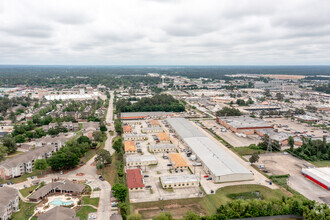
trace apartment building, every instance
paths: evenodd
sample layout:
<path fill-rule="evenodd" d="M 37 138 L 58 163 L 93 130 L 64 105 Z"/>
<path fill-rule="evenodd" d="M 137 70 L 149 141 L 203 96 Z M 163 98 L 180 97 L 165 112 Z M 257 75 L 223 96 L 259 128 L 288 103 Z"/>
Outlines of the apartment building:
<path fill-rule="evenodd" d="M 18 190 L 10 187 L 5 186 L 0 188 L 0 220 L 6 220 L 11 219 L 11 215 L 19 210 L 19 201 Z"/>

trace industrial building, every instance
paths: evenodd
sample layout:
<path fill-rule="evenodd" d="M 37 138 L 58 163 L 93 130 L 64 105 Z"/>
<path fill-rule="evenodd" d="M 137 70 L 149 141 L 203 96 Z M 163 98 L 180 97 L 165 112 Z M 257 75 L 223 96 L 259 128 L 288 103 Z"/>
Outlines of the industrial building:
<path fill-rule="evenodd" d="M 134 141 L 124 141 L 124 145 L 125 153 L 137 153 L 137 149 Z"/>
<path fill-rule="evenodd" d="M 123 128 L 123 132 L 124 134 L 131 133 L 132 133 L 132 127 L 129 125 L 124 125 Z"/>
<path fill-rule="evenodd" d="M 184 159 L 180 153 L 171 153 L 169 154 L 171 162 L 174 168 L 181 169 L 186 169 L 188 168 L 188 164 L 187 163 Z"/>
<path fill-rule="evenodd" d="M 158 138 L 160 142 L 170 142 L 170 138 L 169 137 L 165 132 L 160 132 L 162 133 L 158 133 Z"/>
<path fill-rule="evenodd" d="M 260 119 L 254 118 L 252 118 L 248 116 L 231 116 L 229 117 L 218 117 L 216 120 L 218 123 L 236 133 L 243 133 L 247 135 L 249 135 L 254 134 L 256 129 L 262 129 L 273 128 L 273 125 L 268 124 L 266 121 Z"/>
<path fill-rule="evenodd" d="M 164 176 L 160 177 L 160 181 L 162 185 L 163 188 L 179 188 L 190 187 L 194 187 L 199 186 L 199 182 L 196 176 L 192 174 L 188 175 L 178 175 Z"/>
<path fill-rule="evenodd" d="M 159 133 L 164 132 L 163 128 L 159 126 L 157 127 L 150 127 L 142 128 L 141 131 L 143 133 Z"/>
<path fill-rule="evenodd" d="M 130 191 L 137 190 L 143 190 L 145 186 L 143 177 L 140 169 L 128 169 L 126 170 L 127 176 L 127 187 Z"/>
<path fill-rule="evenodd" d="M 147 148 L 149 148 L 149 152 L 155 152 L 153 153 L 162 152 L 176 152 L 176 147 L 172 144 L 154 144 L 156 145 L 151 145 Z"/>
<path fill-rule="evenodd" d="M 196 156 L 201 163 L 206 172 L 212 177 L 215 182 L 224 182 L 239 181 L 254 180 L 253 173 L 243 166 L 240 162 L 235 159 L 229 154 L 220 146 L 216 142 L 212 140 L 203 133 L 189 121 L 183 118 L 171 118 L 166 120 L 170 126 L 176 133 L 179 139 L 181 139 L 183 142 Z"/>
<path fill-rule="evenodd" d="M 144 134 L 123 134 L 123 137 L 125 141 L 142 141 L 147 140 L 147 136 Z"/>
<path fill-rule="evenodd" d="M 304 176 L 322 187 L 327 190 L 330 190 L 330 167 L 323 167 L 321 168 L 304 168 L 302 169 L 302 173 Z"/>
<path fill-rule="evenodd" d="M 136 156 L 130 155 L 132 156 L 127 156 L 126 161 L 127 166 L 141 166 L 154 165 L 158 163 L 157 158 L 153 155 L 140 155 Z"/>
<path fill-rule="evenodd" d="M 174 116 L 174 113 L 172 112 L 124 112 L 126 113 L 121 113 L 121 119 L 124 120 L 131 120 L 148 119 L 148 118 L 155 119 L 160 119 L 168 117 Z"/>

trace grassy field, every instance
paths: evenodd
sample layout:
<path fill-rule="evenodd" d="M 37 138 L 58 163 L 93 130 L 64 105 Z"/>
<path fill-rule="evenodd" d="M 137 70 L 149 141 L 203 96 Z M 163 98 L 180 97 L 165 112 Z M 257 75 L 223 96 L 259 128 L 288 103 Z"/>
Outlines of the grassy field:
<path fill-rule="evenodd" d="M 143 203 L 137 203 L 131 204 L 131 214 L 137 209 L 143 209 L 139 211 L 143 218 L 148 218 L 153 215 L 157 215 L 159 209 L 163 209 L 172 213 L 176 218 L 181 218 L 188 210 L 193 211 L 202 215 L 208 215 L 215 214 L 217 208 L 221 205 L 233 200 L 233 198 L 244 198 L 248 199 L 254 197 L 257 192 L 258 198 L 262 198 L 265 200 L 277 199 L 281 199 L 285 195 L 284 192 L 279 189 L 273 190 L 267 187 L 258 185 L 239 185 L 237 186 L 230 186 L 219 189 L 215 194 L 206 196 L 202 198 L 160 201 Z M 151 209 L 157 207 L 158 209 Z"/>
<path fill-rule="evenodd" d="M 34 212 L 34 207 L 38 204 L 32 203 L 25 203 L 20 200 L 19 204 L 19 208 L 21 210 L 18 212 L 13 214 L 12 217 L 13 220 L 19 220 L 28 219 L 32 216 Z"/>
<path fill-rule="evenodd" d="M 318 167 L 329 167 L 330 165 L 330 161 L 328 160 L 326 161 L 310 161 L 311 163 Z"/>
<path fill-rule="evenodd" d="M 79 210 L 76 212 L 76 216 L 80 218 L 81 220 L 86 219 L 88 219 L 88 214 L 90 213 L 97 212 L 97 210 L 93 208 L 88 206 L 85 206 L 83 207 Z"/>
<path fill-rule="evenodd" d="M 18 183 L 26 181 L 27 179 L 28 178 L 32 176 L 36 176 L 39 177 L 41 176 L 41 172 L 39 171 L 34 171 L 31 173 L 25 173 L 25 174 L 21 176 L 16 178 L 10 179 L 10 183 L 12 180 L 15 184 Z M 5 183 L 8 181 L 1 179 L 0 178 L 0 183 Z M 46 174 L 46 171 L 44 171 L 43 174 Z"/>
<path fill-rule="evenodd" d="M 259 150 L 251 149 L 247 147 L 234 147 L 230 149 L 232 149 L 232 150 L 242 156 L 248 155 L 252 155 L 254 152 L 265 153 L 265 151 L 263 150 Z"/>
<path fill-rule="evenodd" d="M 91 149 L 81 158 L 81 162 L 84 162 L 85 163 L 89 161 L 99 150 L 104 148 L 105 146 L 105 141 L 101 143 L 97 143 L 99 144 L 97 146 L 96 149 Z"/>
<path fill-rule="evenodd" d="M 28 192 L 35 190 L 36 189 L 38 185 L 33 185 L 33 186 L 19 190 L 23 197 L 25 197 L 29 195 L 30 193 Z"/>
<path fill-rule="evenodd" d="M 114 185 L 116 182 L 117 175 L 118 163 L 116 163 L 117 153 L 115 152 L 112 156 L 112 161 L 111 165 L 104 168 L 104 172 L 103 175 L 104 179 L 108 181 L 111 185 Z M 101 174 L 102 170 L 98 170 L 98 173 Z"/>
<path fill-rule="evenodd" d="M 87 204 L 94 205 L 92 206 L 98 207 L 99 202 L 99 198 L 91 198 L 88 196 L 84 196 L 83 199 L 84 203 L 82 204 Z"/>

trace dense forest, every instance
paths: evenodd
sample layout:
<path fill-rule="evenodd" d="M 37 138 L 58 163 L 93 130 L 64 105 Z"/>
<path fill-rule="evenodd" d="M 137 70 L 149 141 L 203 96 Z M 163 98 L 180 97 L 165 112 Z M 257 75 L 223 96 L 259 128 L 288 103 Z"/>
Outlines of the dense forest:
<path fill-rule="evenodd" d="M 150 98 L 143 98 L 132 104 L 131 101 L 124 99 L 118 100 L 116 103 L 116 107 L 117 111 L 122 112 L 144 112 L 155 111 L 176 112 L 180 112 L 185 111 L 185 108 L 183 104 L 179 103 L 179 101 L 175 99 L 170 95 L 164 94 L 160 94 L 162 95 L 156 95 Z"/>
<path fill-rule="evenodd" d="M 329 94 L 330 94 L 330 82 L 329 84 L 325 84 L 313 87 L 313 90 L 326 93 Z"/>
<path fill-rule="evenodd" d="M 149 73 L 157 73 L 171 75 L 179 75 L 191 78 L 197 78 L 204 77 L 216 79 L 229 79 L 224 75 L 238 74 L 242 73 L 251 74 L 289 74 L 312 75 L 322 74 L 326 75 L 330 74 L 330 66 L 34 66 L 20 65 L 16 66 L 12 65 L 0 65 L 0 86 L 29 85 L 47 86 L 60 85 L 65 85 L 72 86 L 78 84 L 90 84 L 94 85 L 101 84 L 114 88 L 119 85 L 124 85 L 128 86 L 132 85 L 138 86 L 140 82 L 152 84 L 160 82 L 160 77 L 149 77 L 141 76 Z M 128 77 L 123 77 L 126 75 L 131 75 Z"/>

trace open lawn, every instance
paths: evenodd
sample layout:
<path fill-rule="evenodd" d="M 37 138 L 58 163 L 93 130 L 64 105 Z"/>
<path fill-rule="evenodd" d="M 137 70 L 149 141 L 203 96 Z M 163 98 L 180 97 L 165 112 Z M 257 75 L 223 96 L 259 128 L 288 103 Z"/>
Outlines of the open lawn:
<path fill-rule="evenodd" d="M 99 202 L 99 198 L 91 198 L 88 196 L 84 196 L 83 199 L 84 203 L 82 204 L 87 204 L 94 205 L 92 206 L 98 207 Z"/>
<path fill-rule="evenodd" d="M 117 153 L 115 152 L 112 156 L 112 161 L 111 165 L 104 168 L 104 172 L 103 175 L 104 179 L 110 183 L 112 185 L 114 185 L 116 183 L 117 175 L 118 163 L 116 163 Z M 98 174 L 101 174 L 102 170 L 98 170 Z"/>
<path fill-rule="evenodd" d="M 248 147 L 235 147 L 230 149 L 232 149 L 232 150 L 241 156 L 250 155 L 251 155 L 255 152 L 261 153 L 265 153 L 265 151 L 263 150 L 259 150 L 251 149 Z"/>
<path fill-rule="evenodd" d="M 34 190 L 39 186 L 37 185 L 33 185 L 33 186 L 19 190 L 23 197 L 26 197 L 31 193 L 29 192 Z"/>
<path fill-rule="evenodd" d="M 94 157 L 99 150 L 104 148 L 105 144 L 105 141 L 101 143 L 97 143 L 97 145 L 96 149 L 91 149 L 81 158 L 81 162 L 87 163 L 85 162 L 87 162 L 93 157 Z"/>
<path fill-rule="evenodd" d="M 76 216 L 80 218 L 81 220 L 86 219 L 88 219 L 88 214 L 90 213 L 97 212 L 97 210 L 91 207 L 87 206 L 82 206 L 84 207 L 80 207 L 82 208 L 76 212 Z"/>
<path fill-rule="evenodd" d="M 330 160 L 325 160 L 327 161 L 310 161 L 311 163 L 318 167 L 329 167 L 330 165 Z"/>
<path fill-rule="evenodd" d="M 13 214 L 12 217 L 13 220 L 19 220 L 28 219 L 32 216 L 34 212 L 34 207 L 38 204 L 34 203 L 24 203 L 24 202 L 20 200 L 19 205 L 19 207 L 20 211 L 16 213 Z"/>
<path fill-rule="evenodd" d="M 161 211 L 158 209 L 163 209 L 172 213 L 175 218 L 181 218 L 186 212 L 190 210 L 202 215 L 208 215 L 215 214 L 216 210 L 219 206 L 236 198 L 237 199 L 261 198 L 265 200 L 277 199 L 281 199 L 285 195 L 284 192 L 279 189 L 273 190 L 267 187 L 258 185 L 239 185 L 235 186 L 230 186 L 222 188 L 217 190 L 215 194 L 206 196 L 202 198 L 185 199 L 160 201 L 143 203 L 135 203 L 131 204 L 131 213 L 134 213 L 134 211 L 138 211 L 142 216 L 142 218 L 149 218 Z"/>
<path fill-rule="evenodd" d="M 15 184 L 18 183 L 26 181 L 27 179 L 28 178 L 32 176 L 36 176 L 39 177 L 41 176 L 41 172 L 39 171 L 34 171 L 31 173 L 26 173 L 23 175 L 19 177 L 8 180 L 11 182 L 12 180 Z M 0 178 L 0 183 L 5 183 L 8 181 L 1 179 Z M 47 171 L 43 171 L 43 175 L 47 174 Z"/>

